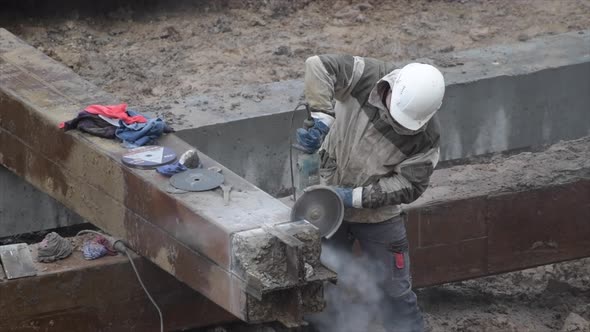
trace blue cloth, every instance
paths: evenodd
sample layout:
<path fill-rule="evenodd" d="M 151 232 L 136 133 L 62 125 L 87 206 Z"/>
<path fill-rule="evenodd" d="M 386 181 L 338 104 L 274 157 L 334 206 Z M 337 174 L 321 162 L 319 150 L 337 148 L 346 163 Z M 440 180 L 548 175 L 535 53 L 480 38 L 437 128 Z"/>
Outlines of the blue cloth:
<path fill-rule="evenodd" d="M 122 140 L 125 146 L 131 148 L 150 144 L 158 138 L 165 132 L 168 132 L 169 129 L 164 121 L 159 118 L 149 118 L 144 115 L 143 116 L 148 120 L 146 123 L 137 123 L 127 124 L 122 121 L 119 121 L 120 126 L 116 131 L 115 136 Z M 141 115 L 143 115 L 131 110 L 126 111 L 130 116 Z"/>
<path fill-rule="evenodd" d="M 156 171 L 161 174 L 168 177 L 174 176 L 173 175 L 187 170 L 188 168 L 177 161 L 171 164 L 164 165 L 157 168 Z"/>
<path fill-rule="evenodd" d="M 104 256 L 108 254 L 108 252 L 107 248 L 103 245 L 98 243 L 92 242 L 88 242 L 83 245 L 83 255 L 84 259 L 89 260 L 93 260 Z"/>
<path fill-rule="evenodd" d="M 296 133 L 296 137 L 299 147 L 303 149 L 307 153 L 311 154 L 316 152 L 320 147 L 325 137 L 328 133 L 330 128 L 326 124 L 319 120 L 315 120 L 314 126 L 308 129 L 301 128 L 297 129 Z"/>
<path fill-rule="evenodd" d="M 337 187 L 332 187 L 343 201 L 344 207 L 348 208 L 352 208 L 353 206 L 353 189 L 349 188 Z"/>

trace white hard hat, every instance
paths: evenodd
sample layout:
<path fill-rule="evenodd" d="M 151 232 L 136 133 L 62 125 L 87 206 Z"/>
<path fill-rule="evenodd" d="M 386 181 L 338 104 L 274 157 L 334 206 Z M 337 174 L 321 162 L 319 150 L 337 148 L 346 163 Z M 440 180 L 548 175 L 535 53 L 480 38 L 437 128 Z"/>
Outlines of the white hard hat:
<path fill-rule="evenodd" d="M 412 130 L 417 130 L 429 121 L 442 104 L 445 89 L 445 85 L 443 76 L 439 70 L 433 66 L 427 64 L 417 63 L 412 63 L 403 67 L 400 71 L 392 87 L 389 109 L 390 113 L 394 120 L 406 128 Z"/>

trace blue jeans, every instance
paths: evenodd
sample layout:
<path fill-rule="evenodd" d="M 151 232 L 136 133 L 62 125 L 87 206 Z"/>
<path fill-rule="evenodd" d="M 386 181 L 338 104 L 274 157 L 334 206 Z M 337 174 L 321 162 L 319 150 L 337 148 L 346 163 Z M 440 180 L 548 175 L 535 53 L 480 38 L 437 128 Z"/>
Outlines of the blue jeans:
<path fill-rule="evenodd" d="M 352 253 L 353 244 L 355 240 L 359 241 L 363 254 L 363 267 L 370 277 L 363 282 L 374 282 L 377 289 L 384 293 L 378 299 L 379 304 L 371 308 L 379 308 L 376 318 L 387 332 L 424 332 L 424 321 L 417 304 L 417 298 L 411 287 L 410 262 L 408 251 L 408 243 L 403 216 L 399 216 L 386 221 L 372 224 L 344 222 L 338 231 L 328 240 L 324 242 L 324 251 Z M 335 271 L 339 273 L 347 273 L 347 265 L 341 265 L 343 271 Z"/>

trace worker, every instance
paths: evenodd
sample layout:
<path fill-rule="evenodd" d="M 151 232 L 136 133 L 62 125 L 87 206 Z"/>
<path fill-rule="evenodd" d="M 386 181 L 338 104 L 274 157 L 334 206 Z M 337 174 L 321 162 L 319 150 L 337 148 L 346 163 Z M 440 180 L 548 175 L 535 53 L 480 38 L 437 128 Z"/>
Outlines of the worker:
<path fill-rule="evenodd" d="M 386 299 L 388 319 L 382 322 L 386 331 L 424 331 L 424 324 L 411 283 L 409 255 L 404 216 L 399 204 L 410 204 L 423 194 L 439 158 L 439 130 L 435 114 L 442 104 L 445 87 L 443 75 L 433 65 L 412 63 L 397 69 L 391 64 L 374 59 L 345 55 L 318 55 L 306 59 L 304 86 L 305 97 L 315 119 L 313 127 L 297 129 L 297 143 L 309 153 L 319 152 L 321 182 L 335 189 L 345 205 L 344 221 L 339 229 L 325 245 L 351 253 L 354 240 L 358 240 L 363 253 L 383 274 L 380 285 Z"/>

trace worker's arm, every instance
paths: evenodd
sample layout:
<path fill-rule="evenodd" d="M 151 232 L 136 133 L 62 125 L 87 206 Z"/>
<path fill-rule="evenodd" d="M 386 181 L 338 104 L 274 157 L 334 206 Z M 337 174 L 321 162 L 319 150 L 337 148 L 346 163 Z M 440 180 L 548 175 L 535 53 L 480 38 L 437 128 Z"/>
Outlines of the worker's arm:
<path fill-rule="evenodd" d="M 357 85 L 372 87 L 377 80 L 381 77 L 390 66 L 379 60 L 348 55 L 325 54 L 309 57 L 306 61 L 305 67 L 304 90 L 306 99 L 312 110 L 333 113 L 333 101 L 336 100 L 342 101 L 351 95 Z M 367 96 L 369 92 L 364 92 Z"/>
<path fill-rule="evenodd" d="M 431 176 L 439 158 L 439 147 L 437 146 L 432 148 L 428 151 L 415 156 L 403 162 L 397 167 L 396 171 L 392 176 L 379 179 L 376 183 L 363 187 L 353 189 L 353 206 L 365 208 L 377 208 L 389 205 L 407 204 L 413 202 L 421 196 L 428 186 Z M 362 194 L 362 206 L 358 206 L 360 202 L 359 199 Z M 354 199 L 356 193 L 356 203 Z"/>
<path fill-rule="evenodd" d="M 354 63 L 354 57 L 350 55 L 317 55 L 308 58 L 305 63 L 304 91 L 306 99 L 311 109 L 315 111 L 321 111 L 329 113 L 333 113 L 333 101 L 335 97 L 335 93 L 344 89 L 352 83 Z"/>
<path fill-rule="evenodd" d="M 364 65 L 364 61 L 359 58 L 348 55 L 317 55 L 306 59 L 304 87 L 306 99 L 311 109 L 311 114 L 314 120 L 314 125 L 310 128 L 299 128 L 296 135 L 297 143 L 300 149 L 308 153 L 314 153 L 321 145 L 331 126 L 334 121 L 333 102 L 337 95 L 341 96 L 345 94 L 344 89 L 351 89 L 353 84 L 358 78 L 353 80 L 354 76 L 361 77 Z"/>
<path fill-rule="evenodd" d="M 297 144 L 306 152 L 313 153 L 320 147 L 334 120 L 334 115 L 333 107 L 334 101 L 343 101 L 352 96 L 360 105 L 364 103 L 375 83 L 384 75 L 393 69 L 393 65 L 376 59 L 359 57 L 348 55 L 341 55 L 328 54 L 312 56 L 306 60 L 304 88 L 306 99 L 311 109 L 315 124 L 313 128 L 305 129 L 301 128 L 297 132 Z"/>
<path fill-rule="evenodd" d="M 419 154 L 402 162 L 396 169 L 392 176 L 380 178 L 376 183 L 367 186 L 352 188 L 340 187 L 336 186 L 332 187 L 341 198 L 345 207 L 350 208 L 378 208 L 389 205 L 409 204 L 421 196 L 428 186 L 431 175 L 438 161 L 439 155 L 439 147 L 436 146 L 424 153 Z"/>

